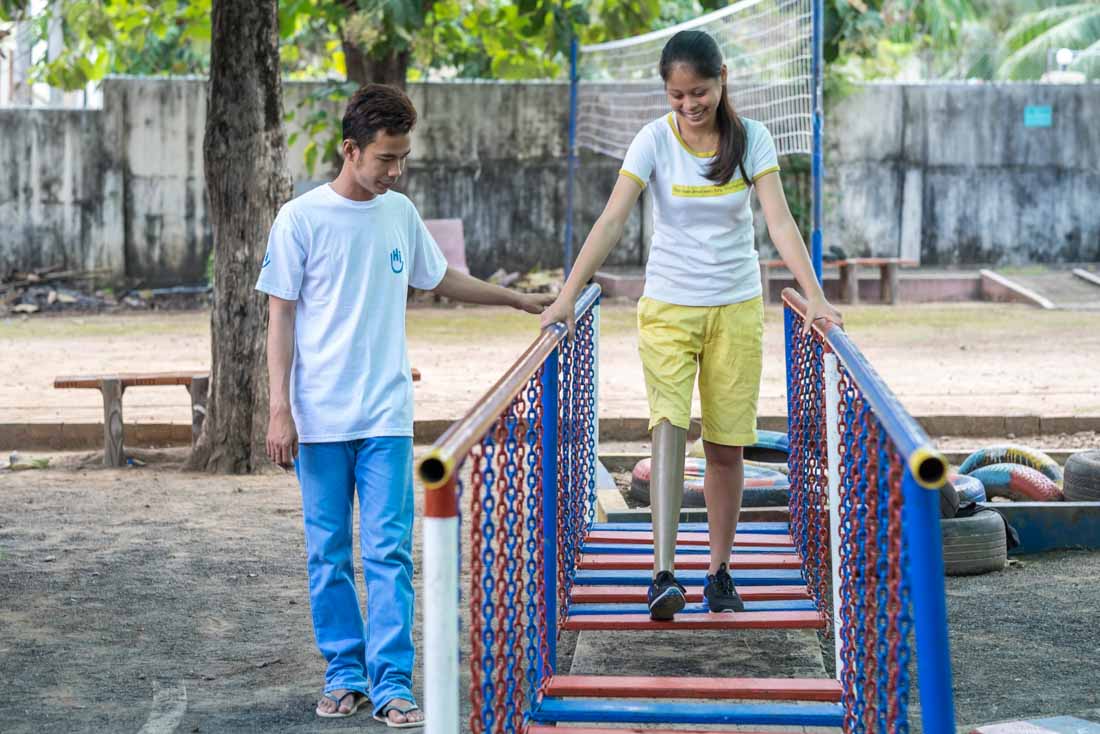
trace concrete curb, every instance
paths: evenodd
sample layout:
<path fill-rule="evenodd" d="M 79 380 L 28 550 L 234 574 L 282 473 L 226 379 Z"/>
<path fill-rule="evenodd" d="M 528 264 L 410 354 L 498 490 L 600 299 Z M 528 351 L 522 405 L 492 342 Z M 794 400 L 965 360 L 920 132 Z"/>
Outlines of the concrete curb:
<path fill-rule="evenodd" d="M 983 300 L 1003 302 L 1014 302 L 1030 304 L 1048 310 L 1057 309 L 1051 301 L 1029 289 L 1013 281 L 990 270 L 982 269 L 980 273 L 982 280 L 981 288 Z"/>
<path fill-rule="evenodd" d="M 1100 502 L 989 502 L 981 504 L 1002 514 L 1019 535 L 1021 545 L 1009 551 L 1009 555 L 1022 555 L 1060 549 L 1079 549 L 1100 550 Z"/>
<path fill-rule="evenodd" d="M 1074 275 L 1094 285 L 1100 286 L 1100 275 L 1080 268 L 1075 268 L 1071 271 Z"/>
<path fill-rule="evenodd" d="M 632 472 L 637 462 L 643 459 L 650 458 L 650 453 L 641 453 L 624 452 L 620 453 L 600 453 L 600 460 L 609 471 L 621 473 L 626 472 Z M 947 461 L 954 466 L 960 466 L 966 458 L 979 449 L 979 446 L 974 448 L 945 450 L 941 452 Z M 1038 446 L 1032 447 L 1042 451 L 1058 464 L 1064 465 L 1067 459 L 1073 454 L 1087 449 L 1051 449 Z"/>
<path fill-rule="evenodd" d="M 1100 431 L 1100 416 L 978 415 L 928 415 L 915 418 L 934 442 L 937 436 L 985 437 L 1042 435 L 1088 431 Z M 0 450 L 94 450 L 103 448 L 103 429 L 101 423 L 0 423 Z M 190 445 L 191 424 L 157 423 L 125 424 L 125 446 L 142 448 Z M 602 441 L 648 441 L 650 437 L 647 417 L 624 417 L 620 418 L 600 418 L 600 433 Z M 414 422 L 414 441 L 419 444 L 432 443 L 454 422 L 447 419 L 433 419 Z M 784 431 L 787 427 L 786 415 L 758 416 L 758 429 Z M 700 435 L 701 423 L 694 419 L 688 436 L 692 441 Z"/>

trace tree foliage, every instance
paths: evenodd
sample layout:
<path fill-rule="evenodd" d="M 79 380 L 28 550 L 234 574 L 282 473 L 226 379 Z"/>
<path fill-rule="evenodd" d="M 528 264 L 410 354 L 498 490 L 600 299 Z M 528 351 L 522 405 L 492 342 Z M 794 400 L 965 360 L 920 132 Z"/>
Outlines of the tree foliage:
<path fill-rule="evenodd" d="M 1070 69 L 1081 71 L 1091 78 L 1100 78 L 1100 2 L 1079 2 L 1049 8 L 1026 14 L 1010 26 L 1004 36 L 1000 63 L 995 72 L 996 79 L 1016 80 L 1039 78 L 1048 68 L 1048 56 L 1059 49 L 1066 48 L 1079 52 Z"/>
<path fill-rule="evenodd" d="M 356 80 L 354 55 L 361 54 L 368 75 L 371 66 L 401 58 L 411 80 L 428 76 L 514 79 L 555 77 L 561 73 L 574 32 L 582 42 L 596 42 L 643 32 L 674 23 L 722 3 L 711 0 L 405 0 L 289 0 L 280 4 L 281 59 L 288 78 L 337 76 Z M 39 40 L 46 40 L 51 22 L 60 21 L 64 42 L 60 55 L 37 64 L 36 78 L 63 89 L 78 89 L 109 74 L 206 74 L 209 68 L 210 0 L 57 0 L 32 21 Z M 0 0 L 0 21 L 25 18 L 28 0 Z"/>

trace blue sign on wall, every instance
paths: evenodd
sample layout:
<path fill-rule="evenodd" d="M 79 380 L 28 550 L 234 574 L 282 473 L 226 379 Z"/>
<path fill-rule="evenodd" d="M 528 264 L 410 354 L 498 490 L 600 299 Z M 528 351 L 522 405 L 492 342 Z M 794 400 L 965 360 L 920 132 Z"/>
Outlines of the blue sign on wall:
<path fill-rule="evenodd" d="M 1042 106 L 1026 106 L 1024 113 L 1024 125 L 1028 128 L 1048 128 L 1052 126 L 1052 107 L 1048 105 Z"/>

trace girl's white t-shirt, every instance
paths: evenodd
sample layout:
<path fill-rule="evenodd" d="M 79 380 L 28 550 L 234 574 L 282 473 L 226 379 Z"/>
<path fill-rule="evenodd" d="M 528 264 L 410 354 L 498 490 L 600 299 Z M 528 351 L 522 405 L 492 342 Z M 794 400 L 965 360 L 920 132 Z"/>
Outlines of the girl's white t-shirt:
<path fill-rule="evenodd" d="M 644 295 L 663 302 L 689 306 L 716 306 L 742 302 L 762 293 L 749 190 L 738 167 L 730 181 L 719 186 L 704 176 L 715 153 L 700 153 L 689 148 L 680 135 L 673 112 L 642 127 L 630 145 L 620 172 L 653 191 L 654 229 L 646 271 Z M 752 181 L 779 169 L 773 137 L 762 123 L 741 117 L 748 136 L 743 168 Z"/>

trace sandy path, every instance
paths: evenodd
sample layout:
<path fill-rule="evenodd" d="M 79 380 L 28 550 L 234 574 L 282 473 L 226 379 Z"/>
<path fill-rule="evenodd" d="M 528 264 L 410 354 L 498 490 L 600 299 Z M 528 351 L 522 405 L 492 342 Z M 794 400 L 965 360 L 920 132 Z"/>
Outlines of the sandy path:
<path fill-rule="evenodd" d="M 1046 311 L 997 303 L 931 306 L 863 306 L 846 310 L 849 332 L 913 414 L 983 414 L 1100 415 L 1100 390 L 1095 389 L 1100 352 L 1100 329 L 1095 313 Z M 103 408 L 97 391 L 52 389 L 53 377 L 63 374 L 208 368 L 209 362 L 209 319 L 206 313 L 190 312 L 17 319 L 0 320 L 0 417 L 0 422 L 100 422 Z M 416 389 L 418 419 L 457 419 L 488 388 L 534 336 L 534 318 L 501 309 L 415 307 L 408 314 L 410 357 L 425 377 Z M 637 349 L 633 303 L 608 303 L 602 308 L 600 414 L 609 417 L 635 417 L 647 414 Z M 123 410 L 127 422 L 189 422 L 188 397 L 182 388 L 137 388 L 128 390 Z M 775 307 L 768 309 L 760 413 L 785 413 L 781 312 Z"/>

